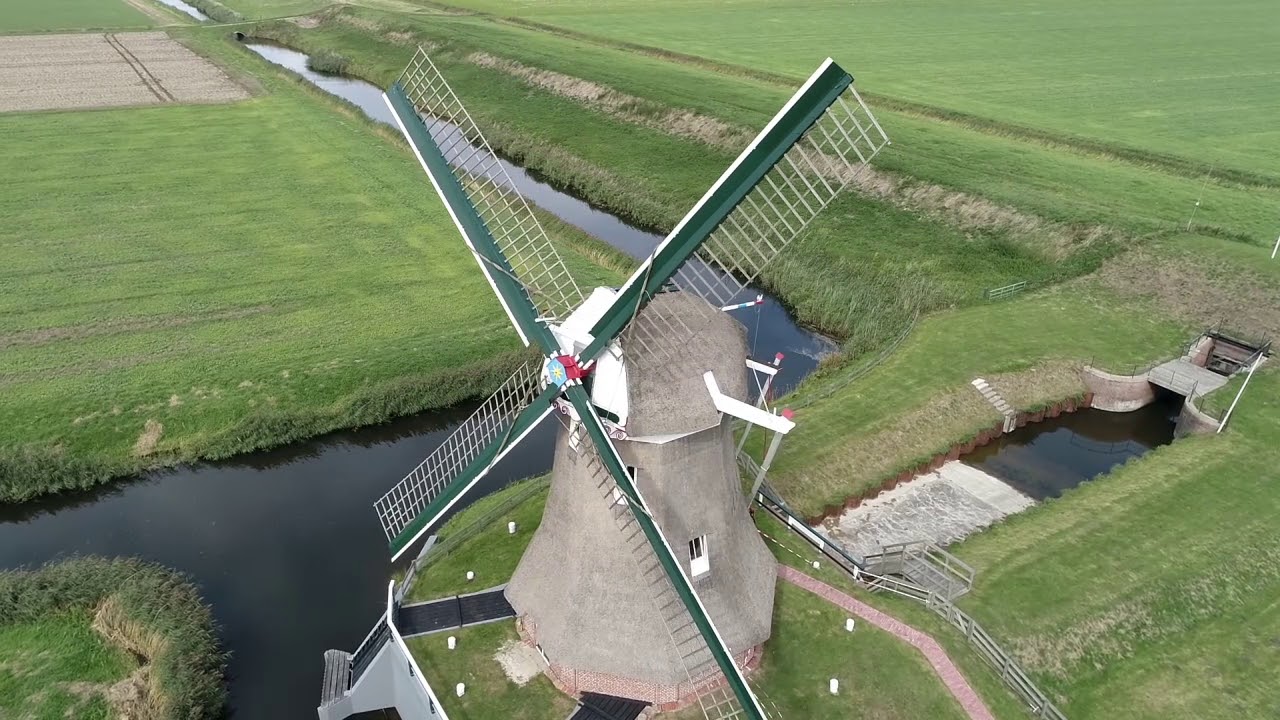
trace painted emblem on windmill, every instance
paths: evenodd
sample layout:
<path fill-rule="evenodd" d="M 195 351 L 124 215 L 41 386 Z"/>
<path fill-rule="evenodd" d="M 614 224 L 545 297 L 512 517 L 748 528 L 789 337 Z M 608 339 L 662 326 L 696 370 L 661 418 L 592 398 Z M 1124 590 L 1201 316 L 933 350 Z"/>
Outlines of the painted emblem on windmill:
<path fill-rule="evenodd" d="M 558 387 L 563 387 L 568 378 L 566 369 L 562 362 L 557 358 L 551 358 L 548 362 L 546 368 L 546 372 L 550 382 Z"/>

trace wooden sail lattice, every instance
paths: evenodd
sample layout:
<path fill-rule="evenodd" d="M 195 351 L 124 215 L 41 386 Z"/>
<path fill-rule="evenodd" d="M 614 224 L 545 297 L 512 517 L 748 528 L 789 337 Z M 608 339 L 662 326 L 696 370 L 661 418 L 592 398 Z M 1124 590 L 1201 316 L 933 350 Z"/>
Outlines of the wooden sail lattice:
<path fill-rule="evenodd" d="M 687 292 L 707 301 L 702 316 L 707 319 L 715 309 L 733 303 L 763 270 L 809 230 L 815 218 L 846 190 L 879 152 L 889 144 L 889 138 L 851 83 L 792 147 L 772 167 L 715 228 L 696 251 L 674 274 L 665 289 Z M 686 341 L 702 329 L 697 318 L 690 322 L 671 314 L 647 313 L 643 322 L 632 322 L 623 334 L 624 344 L 635 343 L 650 357 L 673 361 Z"/>
<path fill-rule="evenodd" d="M 584 296 L 525 199 L 513 190 L 515 186 L 502 160 L 498 157 L 452 89 L 423 49 L 419 49 L 397 81 L 422 119 L 429 133 L 448 163 L 463 182 L 463 190 L 510 265 L 510 270 L 525 287 L 540 315 L 549 320 L 562 320 L 581 304 Z"/>
<path fill-rule="evenodd" d="M 430 454 L 374 504 L 380 523 L 389 542 L 395 543 L 410 525 L 422 515 L 434 501 L 478 459 L 488 451 L 496 457 L 503 448 L 495 448 L 494 443 L 511 434 L 517 419 L 538 397 L 541 391 L 541 363 L 535 360 L 527 363 L 515 371 L 496 392 L 492 395 Z M 509 437 L 508 444 L 517 438 Z"/>

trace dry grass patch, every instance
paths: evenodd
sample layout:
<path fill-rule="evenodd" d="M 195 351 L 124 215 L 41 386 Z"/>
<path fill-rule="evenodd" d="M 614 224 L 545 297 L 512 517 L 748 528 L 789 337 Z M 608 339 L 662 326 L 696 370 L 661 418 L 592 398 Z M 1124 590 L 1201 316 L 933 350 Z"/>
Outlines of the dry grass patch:
<path fill-rule="evenodd" d="M 1224 321 L 1232 327 L 1273 338 L 1280 337 L 1280 306 L 1276 303 L 1278 283 L 1249 268 L 1229 265 L 1217 257 L 1176 254 L 1149 249 L 1139 249 L 1117 257 L 1105 263 L 1095 276 L 1105 287 L 1121 296 L 1150 298 L 1164 311 L 1179 320 L 1205 326 Z M 1257 250 L 1260 259 L 1265 257 L 1262 250 Z"/>
<path fill-rule="evenodd" d="M 607 86 L 557 72 L 527 66 L 515 61 L 496 57 L 487 53 L 478 52 L 468 55 L 467 60 L 475 65 L 500 71 L 518 78 L 527 84 L 571 100 L 625 122 L 655 129 L 674 136 L 692 140 L 721 149 L 741 149 L 755 136 L 754 132 L 731 125 L 718 119 L 688 110 L 670 108 L 658 103 L 623 93 Z"/>

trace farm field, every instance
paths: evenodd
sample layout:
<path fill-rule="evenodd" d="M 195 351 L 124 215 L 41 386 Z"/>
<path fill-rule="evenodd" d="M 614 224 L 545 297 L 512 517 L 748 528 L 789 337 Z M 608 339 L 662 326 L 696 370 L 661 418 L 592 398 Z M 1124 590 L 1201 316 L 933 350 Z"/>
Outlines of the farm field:
<path fill-rule="evenodd" d="M 0 34 L 68 30 L 111 28 L 140 28 L 154 24 L 151 16 L 125 0 L 8 0 L 0 5 Z"/>
<path fill-rule="evenodd" d="M 504 377 L 520 345 L 411 156 L 357 118 L 304 91 L 218 37 L 202 45 L 238 72 L 258 72 L 271 94 L 234 104 L 47 114 L 0 113 L 0 132 L 9 140 L 0 194 L 5 292 L 0 300 L 1 422 L 11 428 L 0 445 L 0 499 L 12 500 L 195 457 L 222 456 L 457 401 L 485 392 Z M 570 257 L 584 277 L 598 272 Z"/>
<path fill-rule="evenodd" d="M 451 4 L 625 42 L 801 78 L 827 53 L 848 64 L 862 85 L 880 95 L 929 106 L 944 114 L 952 111 L 1094 141 L 1194 159 L 1201 164 L 1247 170 L 1277 182 L 1277 132 L 1268 120 L 1277 110 L 1274 57 L 1280 46 L 1277 24 L 1263 21 L 1273 6 L 1261 0 L 1228 0 L 1209 7 L 1192 0 L 1041 1 L 987 0 L 959 4 L 938 0 L 854 4 L 837 0 L 779 3 L 762 0 L 667 0 L 638 4 L 632 2 L 451 0 Z"/>
<path fill-rule="evenodd" d="M 77 109 L 164 103 L 228 102 L 247 98 L 249 94 L 218 68 L 160 32 L 94 34 L 53 34 L 30 36 L 0 36 L 0 112 Z"/>

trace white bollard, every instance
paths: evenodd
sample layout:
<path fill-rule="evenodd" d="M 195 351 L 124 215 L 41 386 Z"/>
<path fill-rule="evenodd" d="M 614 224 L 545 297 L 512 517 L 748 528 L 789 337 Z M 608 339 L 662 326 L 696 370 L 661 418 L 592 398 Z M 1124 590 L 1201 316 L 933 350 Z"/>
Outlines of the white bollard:
<path fill-rule="evenodd" d="M 508 523 L 508 534 L 515 534 L 516 530 L 516 522 L 512 521 Z"/>
<path fill-rule="evenodd" d="M 456 636 L 449 636 L 447 639 L 447 646 L 449 650 L 454 650 L 456 647 Z"/>
<path fill-rule="evenodd" d="M 470 582 L 474 580 L 475 575 L 473 571 L 468 571 L 466 575 L 466 578 L 468 582 Z"/>
<path fill-rule="evenodd" d="M 465 685 L 462 683 L 458 683 L 456 687 L 456 693 L 458 697 L 463 697 L 465 692 Z"/>
<path fill-rule="evenodd" d="M 820 568 L 819 561 L 814 560 L 816 561 L 813 561 L 812 566 L 815 570 Z"/>
<path fill-rule="evenodd" d="M 849 618 L 846 620 L 845 627 L 846 631 L 853 632 L 855 627 L 855 622 L 853 618 Z"/>
<path fill-rule="evenodd" d="M 832 678 L 829 682 L 829 690 L 830 694 L 834 695 L 838 695 L 838 679 Z"/>

